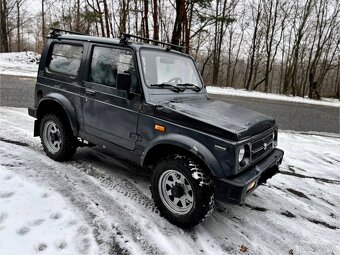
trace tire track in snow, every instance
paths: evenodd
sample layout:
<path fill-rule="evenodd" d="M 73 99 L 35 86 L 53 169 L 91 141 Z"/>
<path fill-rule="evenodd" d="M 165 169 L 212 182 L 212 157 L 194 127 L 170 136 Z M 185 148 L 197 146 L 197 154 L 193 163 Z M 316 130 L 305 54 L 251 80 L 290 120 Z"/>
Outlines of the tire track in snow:
<path fill-rule="evenodd" d="M 132 241 L 133 240 L 139 241 L 140 247 L 153 247 L 153 252 L 143 253 L 148 254 L 160 254 L 157 248 L 140 237 L 138 231 L 129 237 L 132 231 L 127 230 L 132 229 L 139 223 L 134 221 L 129 217 L 119 217 L 119 225 L 128 226 L 127 229 L 120 229 L 115 225 L 116 219 L 109 217 L 110 214 L 103 212 L 113 212 L 113 214 L 120 215 L 124 212 L 128 214 L 127 210 L 119 205 L 113 198 L 109 196 L 108 192 L 86 179 L 86 173 L 81 169 L 80 175 L 73 171 L 71 172 L 68 170 L 74 170 L 69 167 L 62 169 L 62 164 L 56 162 L 46 163 L 43 155 L 35 155 L 29 151 L 25 150 L 26 157 L 30 157 L 28 158 L 24 167 L 31 170 L 26 172 L 28 177 L 40 182 L 47 184 L 67 198 L 72 204 L 76 206 L 83 215 L 88 223 L 95 229 L 94 234 L 97 242 L 102 249 L 102 254 L 107 254 L 107 250 L 114 251 L 118 254 L 129 254 L 129 252 L 124 246 L 121 239 Z M 23 154 L 20 149 L 16 149 L 17 155 L 12 153 L 5 153 L 1 147 L 0 153 L 13 162 L 13 166 L 8 168 L 14 170 L 20 161 L 18 156 Z M 6 160 L 1 160 L 1 164 L 6 164 Z M 35 171 L 38 163 L 40 170 Z M 116 233 L 124 233 L 124 238 L 122 238 L 123 234 Z"/>
<path fill-rule="evenodd" d="M 153 201 L 140 193 L 135 187 L 131 181 L 118 177 L 113 177 L 108 175 L 104 172 L 95 167 L 86 165 L 86 163 L 74 162 L 70 162 L 71 165 L 78 169 L 95 178 L 109 190 L 113 190 L 134 201 L 148 210 L 159 215 L 159 212 L 155 205 Z"/>
<path fill-rule="evenodd" d="M 179 236 L 178 239 L 182 240 L 187 252 L 189 246 L 194 254 L 200 252 L 202 249 L 191 236 L 159 217 L 159 213 L 152 200 L 144 195 L 134 186 L 133 182 L 121 177 L 109 175 L 105 171 L 82 162 L 72 161 L 65 163 L 54 162 L 38 151 L 34 148 L 30 148 L 24 147 L 12 142 L 0 141 L 10 144 L 6 146 L 16 146 L 15 153 L 7 153 L 0 147 L 1 155 L 12 162 L 9 168 L 27 176 L 35 181 L 44 183 L 65 196 L 72 204 L 76 206 L 93 229 L 93 233 L 98 244 L 101 250 L 101 254 L 106 254 L 108 250 L 112 253 L 122 254 L 137 253 L 141 251 L 145 254 L 162 254 L 167 251 L 159 250 L 155 243 L 144 233 L 155 227 L 164 237 Z M 139 218 L 134 217 L 135 212 L 132 208 L 126 207 L 122 201 L 117 202 L 116 198 L 120 196 L 128 199 L 144 209 L 137 212 L 150 221 L 152 226 L 148 228 L 148 223 L 140 223 Z M 179 252 L 179 250 L 174 243 L 172 248 Z M 18 171 L 17 165 L 26 171 Z M 1 164 L 8 164 L 8 162 L 2 160 Z M 88 179 L 89 175 L 94 180 Z M 140 249 L 138 252 L 134 246 Z M 25 158 L 20 157 L 25 154 Z M 112 196 L 112 192 L 117 194 Z M 148 211 L 146 214 L 144 208 Z"/>

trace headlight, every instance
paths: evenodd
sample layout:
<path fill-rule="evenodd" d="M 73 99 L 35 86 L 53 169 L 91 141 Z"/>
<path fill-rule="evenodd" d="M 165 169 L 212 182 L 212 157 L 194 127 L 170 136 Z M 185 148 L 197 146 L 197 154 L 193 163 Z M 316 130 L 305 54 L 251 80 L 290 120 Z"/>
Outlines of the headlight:
<path fill-rule="evenodd" d="M 239 148 L 239 152 L 238 157 L 239 163 L 244 159 L 245 153 L 245 148 L 246 147 L 242 146 Z"/>

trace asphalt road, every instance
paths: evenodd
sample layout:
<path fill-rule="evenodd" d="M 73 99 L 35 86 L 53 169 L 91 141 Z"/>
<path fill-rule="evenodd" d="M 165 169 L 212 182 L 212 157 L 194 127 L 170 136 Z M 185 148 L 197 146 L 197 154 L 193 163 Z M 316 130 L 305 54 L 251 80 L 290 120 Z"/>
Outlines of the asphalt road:
<path fill-rule="evenodd" d="M 327 132 L 340 134 L 340 107 L 334 107 L 324 106 L 309 104 L 299 103 L 262 99 L 219 95 L 210 95 L 211 98 L 222 100 L 254 110 L 275 118 L 280 129 L 286 130 L 303 131 Z"/>
<path fill-rule="evenodd" d="M 211 94 L 210 97 L 214 99 L 219 99 L 227 102 L 246 107 L 273 117 L 275 118 L 280 129 L 286 130 L 326 132 L 340 134 L 340 107 L 335 107 L 321 106 L 290 102 L 279 101 L 263 99 L 239 97 L 234 96 L 216 95 Z M 33 105 L 35 79 L 33 78 L 0 75 L 0 106 L 24 107 L 28 107 Z"/>

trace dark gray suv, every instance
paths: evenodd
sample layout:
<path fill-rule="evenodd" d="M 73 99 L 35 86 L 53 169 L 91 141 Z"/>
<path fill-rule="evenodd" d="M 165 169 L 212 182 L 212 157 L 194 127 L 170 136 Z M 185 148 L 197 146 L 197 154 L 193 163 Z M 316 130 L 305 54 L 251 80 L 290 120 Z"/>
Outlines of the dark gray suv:
<path fill-rule="evenodd" d="M 130 38 L 148 40 L 125 34 L 119 39 L 103 38 L 77 34 L 62 30 L 54 29 L 46 41 L 40 61 L 35 92 L 35 107 L 29 109 L 29 114 L 35 118 L 34 135 L 41 137 L 44 150 L 49 157 L 58 161 L 64 161 L 70 159 L 76 151 L 76 147 L 86 144 L 96 145 L 105 148 L 134 163 L 152 171 L 151 184 L 151 193 L 156 205 L 163 216 L 176 225 L 186 228 L 196 225 L 208 216 L 213 210 L 215 199 L 235 204 L 242 203 L 245 197 L 257 187 L 278 172 L 283 156 L 283 151 L 277 148 L 277 127 L 274 119 L 250 110 L 224 102 L 209 99 L 203 82 L 192 58 L 178 50 L 178 46 L 157 42 L 162 47 L 134 41 Z"/>

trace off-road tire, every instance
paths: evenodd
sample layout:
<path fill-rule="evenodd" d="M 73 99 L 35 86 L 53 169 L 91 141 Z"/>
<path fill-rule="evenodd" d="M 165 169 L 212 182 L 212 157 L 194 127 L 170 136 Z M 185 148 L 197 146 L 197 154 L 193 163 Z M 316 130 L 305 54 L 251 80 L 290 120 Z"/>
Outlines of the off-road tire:
<path fill-rule="evenodd" d="M 152 194 L 153 199 L 162 216 L 169 220 L 172 223 L 184 229 L 190 228 L 198 224 L 207 218 L 212 212 L 215 206 L 214 193 L 214 185 L 212 180 L 202 166 L 196 161 L 184 155 L 173 155 L 160 160 L 154 167 L 152 176 L 150 189 Z M 178 214 L 168 209 L 166 204 L 164 202 L 164 195 L 161 195 L 159 186 L 162 181 L 162 176 L 170 170 L 175 170 L 185 177 L 185 179 L 189 182 L 193 192 L 193 200 L 191 209 L 187 212 Z M 161 196 L 163 196 L 163 202 L 161 197 Z"/>
<path fill-rule="evenodd" d="M 40 137 L 44 152 L 51 158 L 56 161 L 66 161 L 70 159 L 74 155 L 76 151 L 78 142 L 76 138 L 73 136 L 72 131 L 69 124 L 67 119 L 54 114 L 45 114 L 41 121 L 40 128 Z M 55 151 L 51 150 L 48 144 L 48 139 L 44 133 L 44 129 L 46 125 L 51 125 L 52 122 L 58 129 L 58 132 L 60 141 L 60 145 L 59 150 Z"/>

